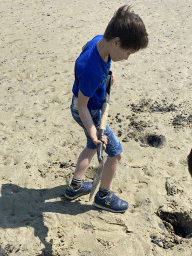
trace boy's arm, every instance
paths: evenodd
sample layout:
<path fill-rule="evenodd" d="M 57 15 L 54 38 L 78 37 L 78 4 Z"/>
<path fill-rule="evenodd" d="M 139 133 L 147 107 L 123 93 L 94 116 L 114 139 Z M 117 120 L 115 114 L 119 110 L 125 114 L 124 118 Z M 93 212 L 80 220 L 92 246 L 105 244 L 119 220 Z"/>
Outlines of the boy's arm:
<path fill-rule="evenodd" d="M 87 106 L 89 98 L 89 97 L 84 96 L 82 92 L 79 89 L 78 100 L 78 107 L 79 115 L 86 129 L 93 141 L 96 145 L 100 144 L 100 140 L 98 140 L 97 134 L 97 130 L 93 122 L 92 118 L 88 109 Z"/>
<path fill-rule="evenodd" d="M 78 107 L 79 115 L 84 125 L 90 136 L 95 144 L 99 144 L 99 142 L 97 136 L 97 130 L 93 122 L 92 118 L 88 109 L 87 106 L 89 98 L 89 97 L 84 96 L 82 92 L 79 89 L 78 100 Z"/>

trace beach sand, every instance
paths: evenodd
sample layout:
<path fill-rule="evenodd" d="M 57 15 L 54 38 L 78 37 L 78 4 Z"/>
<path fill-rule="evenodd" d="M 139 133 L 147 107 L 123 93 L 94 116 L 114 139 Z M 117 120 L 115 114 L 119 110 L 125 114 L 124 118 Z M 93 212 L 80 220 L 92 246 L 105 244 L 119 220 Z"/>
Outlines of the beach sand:
<path fill-rule="evenodd" d="M 40 0 L 26 1 L 1 0 L 0 5 L 1 24 L 0 29 L 0 139 L 0 255 L 34 256 L 41 255 L 54 255 L 95 256 L 99 255 L 126 256 L 168 256 L 192 255 L 192 181 L 187 168 L 187 157 L 192 147 L 192 71 L 191 66 L 192 20 L 191 16 L 192 8 L 191 1 L 166 0 L 130 1 L 108 0 L 104 1 L 92 0 L 79 1 L 73 0 L 60 0 L 50 1 Z M 132 5 L 134 11 L 140 15 L 146 26 L 149 36 L 149 47 L 133 55 L 126 61 L 112 64 L 112 70 L 116 77 L 116 81 L 111 90 L 111 95 L 109 123 L 122 143 L 124 154 L 118 168 L 111 188 L 116 195 L 129 202 L 129 209 L 123 214 L 112 213 L 96 209 L 89 200 L 89 196 L 85 196 L 70 202 L 62 197 L 74 173 L 77 157 L 85 145 L 85 137 L 82 130 L 71 117 L 70 106 L 74 76 L 74 63 L 85 43 L 97 34 L 102 34 L 113 14 L 119 7 L 127 3 Z M 85 176 L 85 181 L 92 181 L 98 164 L 96 156 Z"/>

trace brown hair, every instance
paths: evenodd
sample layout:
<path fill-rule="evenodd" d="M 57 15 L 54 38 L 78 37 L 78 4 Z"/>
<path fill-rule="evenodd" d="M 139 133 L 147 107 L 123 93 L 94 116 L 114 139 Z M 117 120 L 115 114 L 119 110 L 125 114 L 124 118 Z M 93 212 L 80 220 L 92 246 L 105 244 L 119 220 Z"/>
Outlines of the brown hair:
<path fill-rule="evenodd" d="M 131 7 L 126 5 L 124 5 L 117 10 L 109 23 L 106 29 L 104 34 L 104 38 L 108 41 L 116 37 L 120 37 L 120 44 L 121 48 L 126 49 L 132 49 L 138 51 L 139 49 L 143 49 L 147 47 L 148 43 L 148 34 L 147 34 L 145 26 L 142 20 L 138 15 L 131 11 Z"/>

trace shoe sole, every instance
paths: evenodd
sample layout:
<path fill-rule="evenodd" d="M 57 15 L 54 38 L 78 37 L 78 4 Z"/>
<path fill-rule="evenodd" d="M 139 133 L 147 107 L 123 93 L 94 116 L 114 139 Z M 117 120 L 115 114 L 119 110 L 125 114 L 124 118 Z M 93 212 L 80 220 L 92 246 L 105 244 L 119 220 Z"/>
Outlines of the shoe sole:
<path fill-rule="evenodd" d="M 83 193 L 85 194 L 80 194 L 73 197 L 70 197 L 65 194 L 65 196 L 69 201 L 70 199 L 70 201 L 75 199 L 81 196 L 83 196 L 88 194 L 90 193 Z"/>
<path fill-rule="evenodd" d="M 119 211 L 116 211 L 103 206 L 99 205 L 94 202 L 94 203 L 92 204 L 98 208 L 108 211 L 116 213 L 124 213 L 127 209 Z"/>

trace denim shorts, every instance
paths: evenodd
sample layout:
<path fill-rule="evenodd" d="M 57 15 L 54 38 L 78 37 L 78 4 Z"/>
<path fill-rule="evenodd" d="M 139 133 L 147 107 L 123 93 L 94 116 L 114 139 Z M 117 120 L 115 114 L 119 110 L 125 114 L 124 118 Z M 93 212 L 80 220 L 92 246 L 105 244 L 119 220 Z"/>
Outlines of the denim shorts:
<path fill-rule="evenodd" d="M 122 153 L 123 151 L 121 144 L 117 138 L 116 137 L 109 125 L 107 124 L 105 135 L 107 136 L 107 144 L 105 152 L 107 153 L 109 157 L 113 157 L 118 155 Z M 72 115 L 75 120 L 83 129 L 85 133 L 87 140 L 87 148 L 92 149 L 96 149 L 97 147 L 93 142 L 91 138 L 83 124 L 81 120 L 78 112 L 77 99 L 75 96 L 73 96 L 71 106 L 71 111 Z M 93 122 L 98 130 L 99 128 L 101 116 L 101 110 L 95 110 L 89 109 Z"/>

